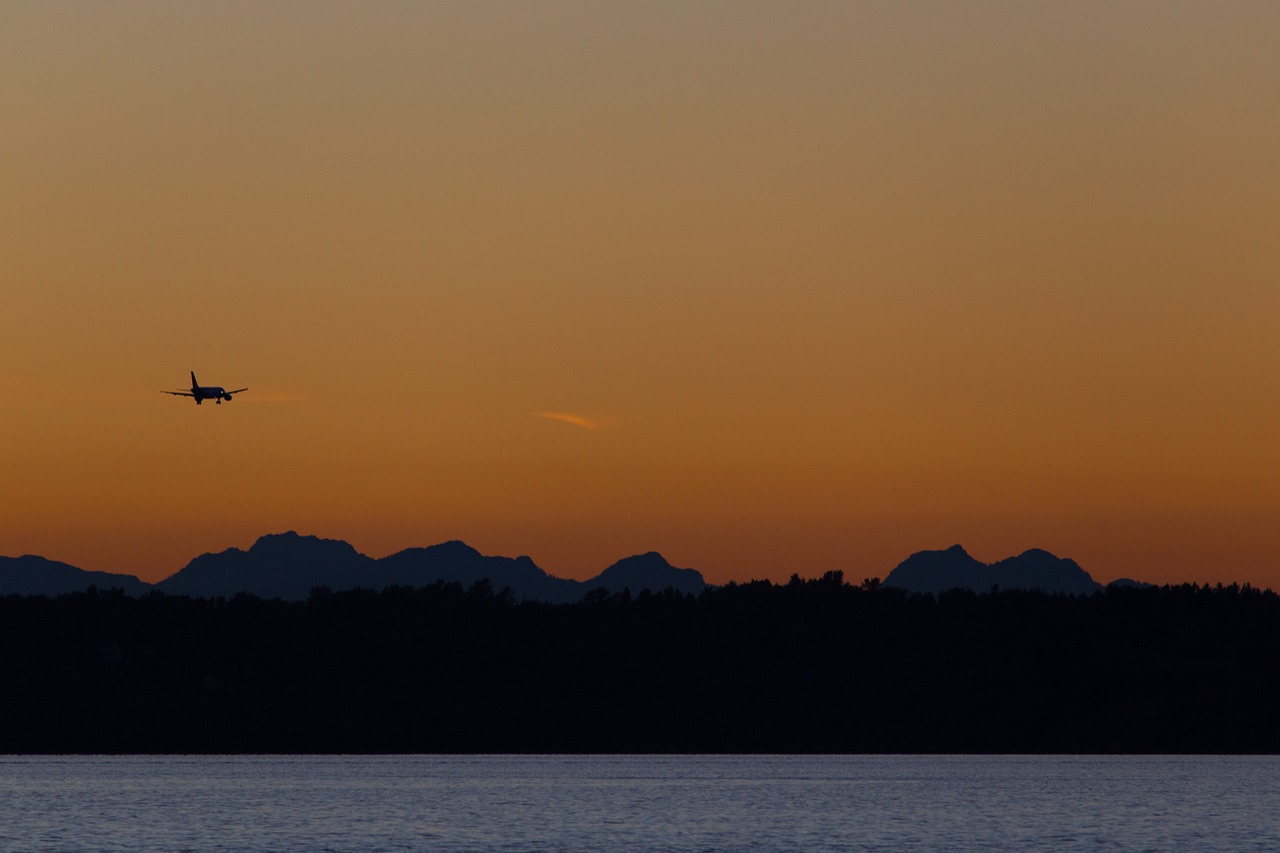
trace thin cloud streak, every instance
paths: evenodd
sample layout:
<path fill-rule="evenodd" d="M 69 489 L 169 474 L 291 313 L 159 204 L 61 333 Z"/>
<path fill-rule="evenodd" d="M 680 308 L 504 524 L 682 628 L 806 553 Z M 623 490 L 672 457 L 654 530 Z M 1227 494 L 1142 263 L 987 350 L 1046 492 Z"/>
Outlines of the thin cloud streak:
<path fill-rule="evenodd" d="M 582 428 L 590 431 L 594 431 L 604 425 L 602 422 L 569 413 L 559 412 L 538 412 L 535 416 L 546 419 L 558 421 Z"/>

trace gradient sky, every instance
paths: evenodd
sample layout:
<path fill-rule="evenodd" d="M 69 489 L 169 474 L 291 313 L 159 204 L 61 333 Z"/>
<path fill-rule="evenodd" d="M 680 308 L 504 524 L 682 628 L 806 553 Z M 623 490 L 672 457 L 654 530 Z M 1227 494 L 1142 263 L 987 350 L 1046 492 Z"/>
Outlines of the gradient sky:
<path fill-rule="evenodd" d="M 98 3 L 0 3 L 0 555 L 36 553 L 87 568 L 162 579 L 194 557 L 287 529 L 345 540 L 373 556 L 459 537 L 487 554 L 528 555 L 551 574 L 585 579 L 625 555 L 652 549 L 719 582 L 843 570 L 853 579 L 883 574 L 913 551 L 958 543 L 988 562 L 1038 546 L 1077 560 L 1099 580 L 1238 581 L 1280 587 L 1280 72 L 1280 5 L 1272 2 L 974 2 Z M 160 394 L 185 385 L 193 368 L 202 382 L 251 390 L 221 407 Z"/>

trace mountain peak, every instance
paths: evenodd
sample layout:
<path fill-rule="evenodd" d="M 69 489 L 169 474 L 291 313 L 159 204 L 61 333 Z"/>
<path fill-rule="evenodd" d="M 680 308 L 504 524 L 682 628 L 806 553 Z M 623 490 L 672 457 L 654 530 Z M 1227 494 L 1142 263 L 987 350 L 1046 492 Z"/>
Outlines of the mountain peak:
<path fill-rule="evenodd" d="M 885 585 L 913 592 L 935 592 L 958 587 L 986 591 L 990 589 L 991 583 L 988 577 L 989 567 L 969 555 L 960 544 L 956 544 L 944 550 L 915 552 L 909 556 L 890 572 L 884 581 Z"/>
<path fill-rule="evenodd" d="M 607 571 L 621 567 L 629 568 L 642 566 L 647 567 L 670 568 L 671 564 L 658 552 L 651 551 L 645 553 L 624 557 L 613 564 Z"/>
<path fill-rule="evenodd" d="M 102 589 L 120 589 L 131 595 L 142 595 L 151 586 L 133 576 L 96 571 L 84 571 L 68 564 L 32 555 L 25 555 L 16 558 L 0 557 L 0 595 L 58 595 L 83 591 L 92 585 Z"/>
<path fill-rule="evenodd" d="M 207 553 L 195 558 L 182 569 L 156 586 L 166 593 L 210 597 L 246 592 L 267 598 L 303 599 L 316 586 L 356 585 L 372 559 L 358 552 L 346 541 L 299 535 L 294 531 L 261 536 L 247 552 L 233 547 L 219 553 Z"/>
<path fill-rule="evenodd" d="M 648 552 L 620 559 L 595 578 L 587 582 L 588 586 L 597 588 L 602 587 L 612 592 L 619 592 L 626 588 L 636 593 L 646 589 L 655 592 L 671 589 L 688 594 L 699 594 L 706 586 L 703 576 L 694 569 L 674 568 L 659 552 Z"/>
<path fill-rule="evenodd" d="M 1030 548 L 1018 555 L 1015 559 L 1030 561 L 1042 561 L 1047 562 L 1052 561 L 1056 562 L 1066 558 L 1061 558 L 1046 550 L 1038 548 Z"/>
<path fill-rule="evenodd" d="M 312 535 L 302 535 L 292 530 L 260 536 L 250 548 L 248 553 L 277 553 L 286 552 L 327 550 L 347 552 L 353 554 L 357 553 L 353 546 L 343 540 L 322 538 Z"/>
<path fill-rule="evenodd" d="M 991 568 L 995 583 L 1002 588 L 1031 589 L 1040 589 L 1050 592 L 1083 595 L 1091 594 L 1102 588 L 1088 573 L 1073 560 L 1059 557 L 1043 549 L 1031 549 L 1015 557 L 1011 557 L 996 563 Z"/>
<path fill-rule="evenodd" d="M 429 546 L 424 550 L 435 556 L 443 558 L 461 558 L 468 559 L 482 556 L 479 551 L 460 540 L 449 540 L 435 545 Z"/>
<path fill-rule="evenodd" d="M 1075 561 L 1059 557 L 1043 549 L 1033 548 L 990 565 L 981 562 L 968 555 L 961 546 L 955 545 L 943 551 L 924 551 L 913 554 L 897 566 L 884 581 L 884 585 L 909 591 L 937 593 L 956 588 L 985 593 L 996 587 L 1003 589 L 1040 589 L 1051 593 L 1090 594 L 1101 588 Z"/>

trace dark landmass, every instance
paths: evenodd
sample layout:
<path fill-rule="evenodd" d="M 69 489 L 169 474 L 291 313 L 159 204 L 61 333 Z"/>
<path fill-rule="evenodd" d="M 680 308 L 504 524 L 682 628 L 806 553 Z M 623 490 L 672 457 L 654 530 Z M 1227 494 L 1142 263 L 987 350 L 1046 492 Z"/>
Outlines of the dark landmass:
<path fill-rule="evenodd" d="M 36 556 L 27 555 L 19 557 L 0 557 L 0 595 L 38 595 L 55 596 L 73 592 L 82 592 L 91 587 L 107 589 L 119 589 L 131 595 L 140 595 L 149 590 L 152 586 L 130 575 L 87 571 L 59 562 Z"/>
<path fill-rule="evenodd" d="M 939 593 L 952 589 L 964 589 L 975 592 L 988 592 L 994 589 L 1040 591 L 1087 596 L 1103 588 L 1073 560 L 1059 558 L 1041 549 L 1033 549 L 990 565 L 981 562 L 972 557 L 958 544 L 942 551 L 924 551 L 913 554 L 891 571 L 884 581 L 885 585 L 910 591 Z"/>
<path fill-rule="evenodd" d="M 375 561 L 345 542 L 288 532 L 263 536 L 247 551 L 235 548 L 196 557 L 184 568 L 154 586 L 132 576 L 85 571 L 36 557 L 0 558 L 0 594 L 55 596 L 76 591 L 119 589 L 133 596 L 155 589 L 169 594 L 211 598 L 234 596 L 241 593 L 293 601 L 304 601 L 313 589 L 323 587 L 336 591 L 360 588 L 378 590 L 394 586 L 422 587 L 436 582 L 459 583 L 466 587 L 485 579 L 494 589 L 509 589 L 516 599 L 561 603 L 579 601 L 590 591 L 603 588 L 612 592 L 674 589 L 695 595 L 707 586 L 699 571 L 675 568 L 655 552 L 620 560 L 593 579 L 580 581 L 556 578 L 543 571 L 527 556 L 512 558 L 485 556 L 458 540 L 424 548 L 408 549 Z"/>
<path fill-rule="evenodd" d="M 484 579 L 495 589 L 509 589 L 515 598 L 549 602 L 570 602 L 580 600 L 590 588 L 601 585 L 598 581 L 581 582 L 553 577 L 542 570 L 527 556 L 513 558 L 486 556 L 460 541 L 452 541 L 429 547 L 404 550 L 377 561 L 369 582 L 361 585 L 374 589 L 396 586 L 419 587 L 437 582 L 458 583 L 467 588 Z M 668 585 L 662 569 L 641 580 L 635 589 L 648 588 L 658 591 Z M 677 571 L 666 565 L 665 572 L 673 573 Z"/>
<path fill-rule="evenodd" d="M 184 568 L 156 585 L 157 589 L 170 594 L 198 597 L 232 596 L 244 592 L 265 598 L 304 599 L 314 587 L 328 586 L 341 589 L 357 586 L 360 579 L 368 576 L 376 561 L 357 551 L 347 542 L 289 533 L 261 536 L 247 552 L 234 547 L 218 553 L 206 553 L 195 558 Z"/>
<path fill-rule="evenodd" d="M 618 593 L 628 590 L 639 592 L 647 589 L 651 591 L 673 590 L 679 593 L 690 594 L 700 593 L 706 585 L 701 574 L 693 569 L 679 569 L 671 567 L 662 556 L 654 551 L 626 558 L 614 564 L 598 576 L 584 585 L 591 589 L 602 588 L 609 592 Z"/>
<path fill-rule="evenodd" d="M 317 590 L 301 602 L 252 596 L 193 598 L 154 591 L 138 597 L 96 590 L 54 597 L 0 596 L 0 753 L 577 752 L 769 752 L 1280 753 L 1280 596 L 1246 586 L 1114 587 L 1082 597 L 1015 590 L 915 594 L 869 582 L 852 586 L 832 572 L 816 581 L 732 584 L 691 594 L 594 592 L 574 605 L 518 600 L 486 581 L 351 591 Z"/>
<path fill-rule="evenodd" d="M 462 542 L 452 541 L 425 548 L 411 548 L 380 559 L 369 558 L 344 541 L 299 535 L 293 531 L 261 536 L 247 552 L 237 548 L 202 555 L 154 587 L 132 576 L 90 572 L 34 557 L 0 558 L 0 594 L 58 595 L 90 588 L 121 589 L 134 596 L 154 588 L 169 594 L 214 598 L 246 594 L 301 602 L 318 586 L 337 591 L 361 588 L 379 590 L 394 586 L 420 587 L 438 582 L 459 583 L 466 587 L 486 579 L 494 589 L 509 589 L 516 599 L 571 604 L 595 589 L 660 592 L 669 589 L 696 595 L 707 586 L 697 570 L 674 568 L 655 551 L 622 559 L 586 582 L 551 577 L 526 556 L 514 558 L 486 556 Z M 959 544 L 945 550 L 914 553 L 889 573 L 884 584 L 911 592 L 940 593 L 954 588 L 983 593 L 997 588 L 1088 595 L 1103 589 L 1080 565 L 1036 548 L 989 565 L 972 558 Z M 1139 581 L 1120 579 L 1116 585 L 1141 585 Z"/>
<path fill-rule="evenodd" d="M 463 542 L 447 542 L 426 548 L 411 548 L 374 561 L 339 539 L 308 537 L 291 532 L 261 536 L 247 552 L 238 548 L 202 555 L 156 585 L 127 575 L 84 570 L 40 557 L 0 557 L 0 596 L 54 596 L 91 589 L 121 589 L 135 597 L 154 589 L 171 594 L 196 598 L 232 597 L 239 593 L 303 602 L 313 588 L 326 587 L 333 590 L 420 587 L 440 581 L 467 586 L 486 579 L 494 589 L 510 589 L 515 599 L 559 603 L 580 601 L 590 590 L 604 588 L 611 592 L 673 589 L 698 594 L 707 584 L 695 569 L 677 569 L 655 552 L 620 560 L 591 580 L 568 580 L 548 575 L 528 557 L 488 557 Z"/>
<path fill-rule="evenodd" d="M 1128 578 L 1119 578 L 1108 583 L 1108 588 L 1112 587 L 1133 588 L 1149 588 L 1155 585 L 1149 583 Z"/>
<path fill-rule="evenodd" d="M 696 570 L 673 568 L 656 552 L 622 560 L 589 581 L 558 579 L 541 570 L 527 555 L 516 558 L 485 556 L 461 541 L 452 541 L 430 547 L 408 549 L 377 560 L 361 554 L 346 542 L 288 533 L 263 536 L 247 551 L 233 548 L 217 554 L 204 554 L 156 586 L 165 593 L 204 597 L 233 596 L 239 593 L 289 600 L 305 600 L 313 588 L 326 587 L 334 591 L 357 589 L 379 590 L 394 586 L 420 587 L 438 582 L 459 583 L 466 587 L 483 580 L 495 589 L 508 589 L 516 599 L 561 603 L 581 600 L 589 591 L 600 588 L 619 592 L 626 584 L 636 593 L 646 589 L 656 592 L 671 588 L 690 593 L 700 592 L 707 584 Z"/>

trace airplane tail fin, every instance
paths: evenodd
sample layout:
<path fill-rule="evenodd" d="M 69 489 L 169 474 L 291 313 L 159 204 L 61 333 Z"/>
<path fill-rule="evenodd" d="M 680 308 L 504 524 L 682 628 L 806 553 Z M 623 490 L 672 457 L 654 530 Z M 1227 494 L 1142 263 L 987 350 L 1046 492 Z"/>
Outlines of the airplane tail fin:
<path fill-rule="evenodd" d="M 193 370 L 191 372 L 192 387 L 193 391 L 198 387 L 198 383 Z"/>

